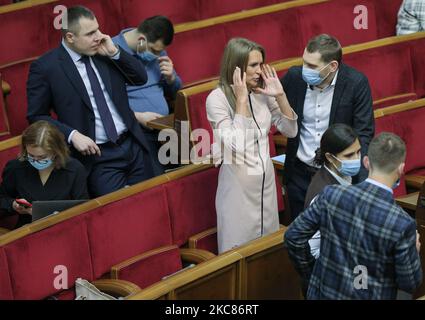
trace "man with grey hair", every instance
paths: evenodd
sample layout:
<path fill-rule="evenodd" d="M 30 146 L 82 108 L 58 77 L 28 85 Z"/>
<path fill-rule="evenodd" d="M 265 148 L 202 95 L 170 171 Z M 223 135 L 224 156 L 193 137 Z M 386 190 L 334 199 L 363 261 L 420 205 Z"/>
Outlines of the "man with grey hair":
<path fill-rule="evenodd" d="M 326 187 L 313 204 L 298 216 L 285 233 L 285 241 L 290 257 L 301 276 L 303 286 L 307 299 L 395 299 L 399 290 L 411 293 L 422 283 L 422 272 L 419 254 L 420 248 L 419 235 L 416 230 L 416 221 L 394 202 L 392 189 L 396 187 L 404 170 L 406 153 L 405 144 L 399 137 L 391 133 L 382 133 L 371 140 L 367 154 L 362 161 L 369 172 L 369 178 L 357 185 L 344 186 L 334 185 Z M 321 233 L 321 254 L 317 260 L 311 255 L 308 241 L 319 229 Z"/>
<path fill-rule="evenodd" d="M 425 0 L 404 0 L 399 10 L 398 15 L 398 19 L 396 29 L 397 35 L 404 35 L 419 32 L 425 30 Z"/>
<path fill-rule="evenodd" d="M 320 146 L 320 142 L 324 133 L 329 126 L 336 123 L 346 124 L 353 128 L 359 138 L 362 156 L 366 154 L 368 145 L 374 134 L 374 120 L 371 91 L 368 80 L 362 73 L 342 63 L 342 49 L 338 39 L 326 34 L 322 34 L 310 39 L 304 51 L 303 58 L 303 66 L 291 67 L 281 81 L 290 104 L 298 116 L 298 135 L 294 138 L 288 139 L 286 154 L 284 177 L 288 195 L 292 221 L 303 210 L 306 193 L 312 178 L 319 168 L 314 162 L 315 152 Z M 367 178 L 367 170 L 363 167 L 355 172 L 353 180 L 354 184 Z M 342 162 L 339 169 L 343 170 Z"/>

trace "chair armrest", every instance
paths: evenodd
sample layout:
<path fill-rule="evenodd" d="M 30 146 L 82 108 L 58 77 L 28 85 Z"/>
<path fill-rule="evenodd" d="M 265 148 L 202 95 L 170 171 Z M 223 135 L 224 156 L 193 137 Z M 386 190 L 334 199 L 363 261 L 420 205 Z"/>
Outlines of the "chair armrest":
<path fill-rule="evenodd" d="M 180 248 L 180 254 L 182 258 L 182 260 L 186 262 L 198 264 L 204 262 L 213 258 L 217 256 L 216 255 L 208 251 L 200 249 L 196 249 Z"/>
<path fill-rule="evenodd" d="M 116 279 L 100 279 L 92 282 L 92 284 L 96 286 L 99 290 L 103 292 L 111 295 L 115 297 L 127 297 L 141 291 L 140 287 L 133 283 L 128 281 Z"/>
<path fill-rule="evenodd" d="M 425 181 L 425 176 L 411 175 L 405 175 L 405 180 L 406 186 L 420 190 L 422 186 Z"/>
<path fill-rule="evenodd" d="M 4 228 L 0 227 L 0 236 L 5 234 L 11 231 L 11 230 Z"/>
<path fill-rule="evenodd" d="M 7 96 L 10 93 L 11 89 L 10 85 L 5 81 L 3 80 L 1 81 L 3 96 Z"/>
<path fill-rule="evenodd" d="M 217 233 L 217 229 L 215 226 L 214 228 L 208 229 L 204 231 L 194 235 L 189 238 L 188 243 L 188 247 L 191 249 L 196 249 L 197 247 L 197 242 L 201 239 L 213 234 Z"/>

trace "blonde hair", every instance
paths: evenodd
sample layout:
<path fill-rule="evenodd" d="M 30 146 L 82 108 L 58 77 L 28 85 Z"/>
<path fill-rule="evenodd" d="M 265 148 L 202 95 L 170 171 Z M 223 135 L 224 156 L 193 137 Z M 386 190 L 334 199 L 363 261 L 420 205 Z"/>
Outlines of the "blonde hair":
<path fill-rule="evenodd" d="M 227 44 L 224 51 L 221 63 L 219 86 L 224 93 L 232 109 L 235 110 L 236 104 L 236 98 L 231 87 L 233 83 L 233 74 L 236 68 L 239 67 L 243 74 L 247 69 L 249 56 L 250 52 L 257 50 L 261 53 L 264 61 L 265 59 L 265 50 L 261 45 L 244 38 L 232 38 Z"/>
<path fill-rule="evenodd" d="M 54 156 L 54 163 L 56 169 L 64 168 L 69 157 L 69 150 L 64 138 L 64 135 L 53 125 L 46 121 L 37 121 L 24 130 L 22 136 L 21 149 L 19 157 L 19 160 L 23 161 L 27 159 L 28 154 L 26 150 L 27 146 L 38 147 L 43 149 Z"/>

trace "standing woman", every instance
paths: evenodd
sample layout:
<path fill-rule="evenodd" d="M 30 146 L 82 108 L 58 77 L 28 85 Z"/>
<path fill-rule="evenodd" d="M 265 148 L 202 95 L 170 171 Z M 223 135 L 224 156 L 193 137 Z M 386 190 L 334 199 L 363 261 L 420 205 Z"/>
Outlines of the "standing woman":
<path fill-rule="evenodd" d="M 55 200 L 67 200 L 88 199 L 86 176 L 86 171 L 82 164 L 77 160 L 69 157 L 69 151 L 62 133 L 54 126 L 46 121 L 37 121 L 30 126 L 22 133 L 21 151 L 19 159 L 12 160 L 7 163 L 3 172 L 3 180 L 0 186 L 0 208 L 12 215 L 19 214 L 16 228 L 32 221 L 32 209 L 20 204 L 25 202 Z"/>
<path fill-rule="evenodd" d="M 270 156 L 268 134 L 273 123 L 282 134 L 294 138 L 297 133 L 297 116 L 289 104 L 275 70 L 267 65 L 263 65 L 266 51 L 259 45 L 244 38 L 236 38 L 229 41 L 225 49 L 221 64 L 221 69 L 219 86 L 208 95 L 206 104 L 208 119 L 214 131 L 215 144 L 227 155 L 229 151 L 232 157 L 228 162 L 221 151 L 220 160 L 223 164 L 220 169 L 216 200 L 218 240 L 219 253 L 226 251 L 267 234 L 277 231 L 279 226 L 274 169 Z M 235 140 L 244 142 L 235 144 Z"/>

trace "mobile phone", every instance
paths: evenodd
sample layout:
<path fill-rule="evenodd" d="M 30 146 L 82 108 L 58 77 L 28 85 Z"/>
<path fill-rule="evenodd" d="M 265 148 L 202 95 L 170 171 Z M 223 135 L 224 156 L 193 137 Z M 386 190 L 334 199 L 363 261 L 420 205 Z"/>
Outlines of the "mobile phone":
<path fill-rule="evenodd" d="M 24 200 L 20 199 L 15 199 L 16 203 L 17 203 L 21 206 L 25 208 L 31 208 L 32 206 L 32 204 Z"/>

